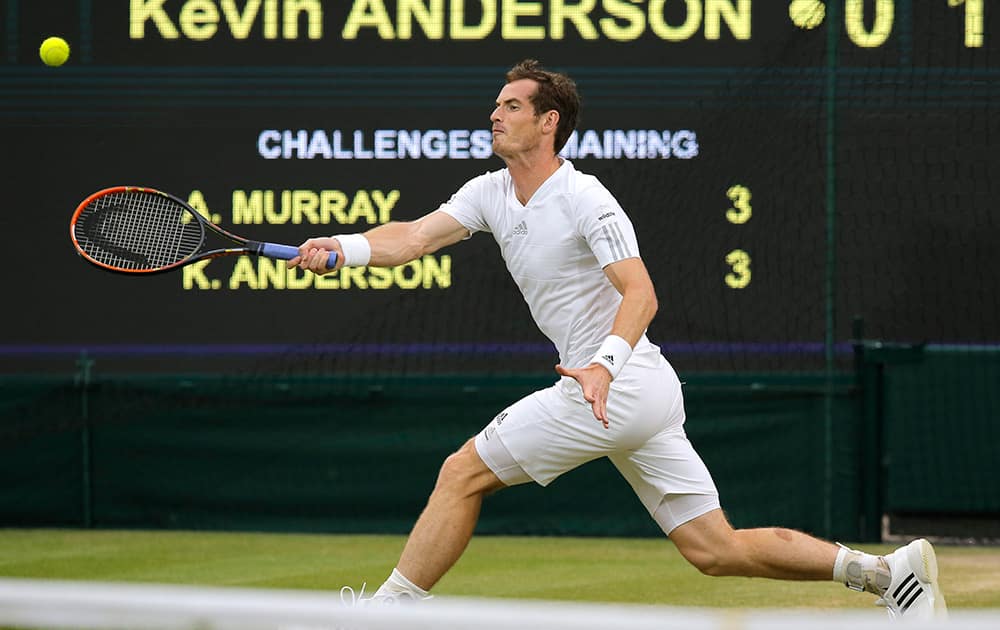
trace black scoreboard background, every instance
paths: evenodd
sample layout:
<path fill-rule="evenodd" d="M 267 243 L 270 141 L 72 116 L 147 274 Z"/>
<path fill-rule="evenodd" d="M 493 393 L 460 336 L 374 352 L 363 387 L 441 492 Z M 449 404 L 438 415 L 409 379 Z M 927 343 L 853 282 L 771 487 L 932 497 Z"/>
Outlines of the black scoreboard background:
<path fill-rule="evenodd" d="M 311 360 L 307 369 L 397 371 L 549 369 L 556 355 L 536 328 L 486 233 L 391 273 L 359 270 L 319 281 L 263 261 L 223 259 L 185 272 L 137 279 L 104 273 L 78 260 L 68 241 L 68 217 L 85 196 L 104 187 L 124 184 L 157 187 L 189 200 L 226 227 L 251 238 L 296 244 L 312 235 L 360 231 L 387 220 L 411 220 L 435 208 L 466 180 L 503 164 L 483 150 L 482 137 L 506 68 L 529 56 L 575 77 L 584 100 L 583 118 L 569 155 L 579 169 L 599 175 L 630 214 L 660 298 L 661 310 L 648 332 L 681 369 L 769 370 L 817 368 L 847 356 L 853 316 L 865 317 L 868 335 L 892 340 L 966 344 L 1000 343 L 1000 287 L 996 262 L 1000 231 L 995 205 L 1000 196 L 1000 10 L 978 0 L 865 2 L 686 0 L 544 2 L 528 0 L 298 0 L 84 0 L 41 3 L 5 0 L 0 31 L 0 122 L 5 166 L 4 279 L 6 294 L 0 352 L 4 372 L 58 364 L 84 350 L 126 366 L 212 368 L 219 357 L 275 368 Z M 48 69 L 38 60 L 37 45 L 50 34 L 67 38 L 74 50 L 66 66 Z"/>

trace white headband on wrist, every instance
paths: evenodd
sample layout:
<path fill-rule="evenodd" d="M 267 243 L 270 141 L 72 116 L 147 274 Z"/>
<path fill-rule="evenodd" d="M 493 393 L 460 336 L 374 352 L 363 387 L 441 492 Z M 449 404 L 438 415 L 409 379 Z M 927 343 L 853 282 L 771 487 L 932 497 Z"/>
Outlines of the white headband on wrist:
<path fill-rule="evenodd" d="M 365 266 L 369 263 L 371 256 L 371 247 L 369 242 L 363 234 L 357 234 L 337 235 L 332 236 L 340 243 L 344 259 L 344 266 Z"/>
<path fill-rule="evenodd" d="M 633 350 L 630 344 L 622 337 L 615 335 L 609 335 L 604 341 L 591 362 L 603 365 L 610 373 L 613 379 L 619 374 L 630 357 Z"/>

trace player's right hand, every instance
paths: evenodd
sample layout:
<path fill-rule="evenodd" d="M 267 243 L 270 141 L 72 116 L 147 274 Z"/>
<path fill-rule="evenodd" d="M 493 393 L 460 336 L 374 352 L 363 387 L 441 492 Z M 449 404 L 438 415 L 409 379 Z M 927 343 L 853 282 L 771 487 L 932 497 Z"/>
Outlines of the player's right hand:
<path fill-rule="evenodd" d="M 321 275 L 338 270 L 343 266 L 344 258 L 342 249 L 338 240 L 333 237 L 310 238 L 299 246 L 299 256 L 287 261 L 286 266 L 290 269 L 297 266 L 302 269 L 311 271 L 317 275 Z M 332 268 L 327 268 L 330 252 L 334 252 L 338 255 L 336 265 Z"/>
<path fill-rule="evenodd" d="M 556 372 L 562 376 L 567 376 L 573 378 L 580 384 L 585 400 L 591 404 L 595 418 L 602 423 L 605 429 L 609 429 L 609 420 L 607 414 L 607 402 L 612 378 L 610 373 L 603 365 L 593 363 L 583 368 L 569 369 L 559 365 L 555 365 Z"/>

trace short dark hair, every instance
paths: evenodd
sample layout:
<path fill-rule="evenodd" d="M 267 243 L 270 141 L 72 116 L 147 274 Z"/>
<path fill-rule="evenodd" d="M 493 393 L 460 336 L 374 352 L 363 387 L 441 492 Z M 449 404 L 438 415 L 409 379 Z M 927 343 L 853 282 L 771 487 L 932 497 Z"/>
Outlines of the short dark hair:
<path fill-rule="evenodd" d="M 557 111 L 560 116 L 554 139 L 554 146 L 556 154 L 562 150 L 576 126 L 580 107 L 580 98 L 573 80 L 565 74 L 545 70 L 536 59 L 525 59 L 517 64 L 506 73 L 505 78 L 507 83 L 523 79 L 531 79 L 538 83 L 537 91 L 529 98 L 535 110 L 536 116 L 551 110 Z"/>

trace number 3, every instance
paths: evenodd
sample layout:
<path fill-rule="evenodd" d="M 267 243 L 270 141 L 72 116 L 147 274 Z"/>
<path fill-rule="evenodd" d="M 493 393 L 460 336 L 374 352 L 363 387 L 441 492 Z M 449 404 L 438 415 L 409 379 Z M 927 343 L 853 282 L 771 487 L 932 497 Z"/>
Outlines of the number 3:
<path fill-rule="evenodd" d="M 732 273 L 728 273 L 725 277 L 725 282 L 730 288 L 737 289 L 742 289 L 749 285 L 751 281 L 751 272 L 750 267 L 751 259 L 747 252 L 739 248 L 728 253 L 725 259 L 732 269 Z"/>

